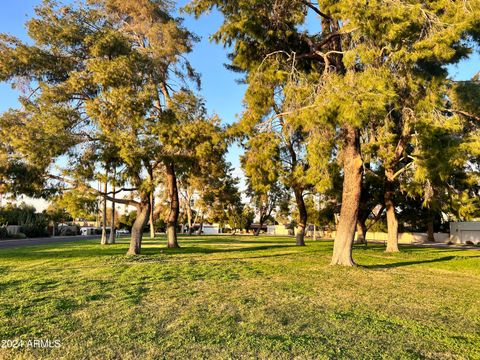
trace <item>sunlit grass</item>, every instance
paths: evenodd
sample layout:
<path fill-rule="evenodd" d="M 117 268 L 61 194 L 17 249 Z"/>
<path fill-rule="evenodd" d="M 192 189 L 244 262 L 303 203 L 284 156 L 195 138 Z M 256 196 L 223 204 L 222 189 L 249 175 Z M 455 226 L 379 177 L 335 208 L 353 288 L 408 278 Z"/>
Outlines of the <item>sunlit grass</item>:
<path fill-rule="evenodd" d="M 0 350 L 0 358 L 110 359 L 187 358 L 373 358 L 480 358 L 480 251 L 472 250 L 403 247 L 400 254 L 384 254 L 382 245 L 355 247 L 354 258 L 361 266 L 354 268 L 329 267 L 332 242 L 309 242 L 307 247 L 295 247 L 293 238 L 207 237 L 180 238 L 181 249 L 165 249 L 165 239 L 144 240 L 143 255 L 133 258 L 126 257 L 127 239 L 113 246 L 103 247 L 92 241 L 0 250 L 0 339 L 61 339 L 62 348 Z"/>

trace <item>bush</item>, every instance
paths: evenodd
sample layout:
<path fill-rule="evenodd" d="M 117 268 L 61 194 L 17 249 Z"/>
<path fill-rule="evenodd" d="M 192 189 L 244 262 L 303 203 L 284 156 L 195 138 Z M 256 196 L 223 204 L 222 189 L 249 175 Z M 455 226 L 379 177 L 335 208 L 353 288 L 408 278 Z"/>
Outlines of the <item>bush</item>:
<path fill-rule="evenodd" d="M 454 242 L 453 241 L 449 241 L 448 240 L 447 245 L 454 245 Z"/>
<path fill-rule="evenodd" d="M 472 241 L 468 240 L 468 242 L 467 240 L 465 244 L 468 245 L 475 245 Z"/>
<path fill-rule="evenodd" d="M 1 227 L 0 225 L 0 239 L 4 239 L 8 238 L 8 233 L 6 225 L 2 225 Z"/>
<path fill-rule="evenodd" d="M 9 235 L 9 238 L 14 239 L 23 239 L 27 238 L 27 235 L 24 233 L 20 232 L 16 234 L 13 234 Z"/>
<path fill-rule="evenodd" d="M 25 234 L 27 238 L 45 237 L 49 236 L 49 235 L 47 231 L 46 225 L 41 222 L 39 223 L 35 223 L 25 224 L 21 226 L 20 231 Z"/>
<path fill-rule="evenodd" d="M 61 227 L 59 230 L 59 235 L 62 236 L 75 236 L 80 234 L 80 231 L 78 226 L 70 226 L 68 227 Z"/>

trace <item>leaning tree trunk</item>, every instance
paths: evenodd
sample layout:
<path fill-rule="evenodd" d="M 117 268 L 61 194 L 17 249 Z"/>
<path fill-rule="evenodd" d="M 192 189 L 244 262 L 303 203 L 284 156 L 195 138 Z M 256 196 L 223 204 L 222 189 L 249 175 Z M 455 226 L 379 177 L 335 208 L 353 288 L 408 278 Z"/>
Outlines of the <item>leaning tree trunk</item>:
<path fill-rule="evenodd" d="M 179 247 L 177 239 L 177 228 L 179 213 L 179 198 L 178 194 L 177 181 L 174 167 L 173 163 L 168 163 L 166 166 L 167 179 L 167 183 L 170 206 L 169 214 L 167 220 L 167 244 L 168 248 L 177 248 Z"/>
<path fill-rule="evenodd" d="M 146 201 L 142 201 L 142 202 L 137 208 L 137 216 L 132 228 L 130 246 L 127 255 L 136 255 L 140 254 L 144 227 L 145 227 L 148 221 L 149 216 L 150 212 L 150 202 L 147 197 Z"/>
<path fill-rule="evenodd" d="M 155 204 L 154 198 L 154 194 L 153 191 L 150 195 L 150 205 L 151 207 L 149 216 L 150 230 L 150 238 L 153 239 L 155 238 L 155 233 L 154 214 L 154 202 Z"/>
<path fill-rule="evenodd" d="M 109 238 L 108 243 L 111 244 L 115 244 L 116 238 L 115 211 L 115 204 L 116 206 L 115 199 L 115 192 L 116 190 L 115 185 L 113 182 L 112 189 L 112 195 L 111 222 L 111 229 Z M 115 178 L 115 170 L 114 172 L 114 180 Z"/>
<path fill-rule="evenodd" d="M 107 201 L 108 181 L 108 170 L 106 173 L 106 177 L 104 185 L 103 207 L 102 210 L 102 228 L 101 245 L 105 245 L 108 244 L 107 231 L 106 226 L 107 228 Z"/>
<path fill-rule="evenodd" d="M 361 191 L 362 179 L 362 168 L 363 164 L 360 151 L 360 136 L 359 131 L 349 126 L 345 130 L 345 136 L 343 152 L 343 162 L 344 178 L 342 196 L 342 203 L 339 222 L 337 228 L 331 264 L 336 265 L 352 266 L 355 265 L 352 256 L 352 249 L 357 221 Z"/>
<path fill-rule="evenodd" d="M 299 187 L 295 187 L 294 192 L 298 210 L 299 212 L 299 216 L 296 235 L 296 246 L 305 246 L 305 240 L 304 240 L 307 223 L 308 216 L 307 211 L 304 200 L 302 191 Z"/>
<path fill-rule="evenodd" d="M 395 211 L 394 193 L 393 174 L 393 170 L 386 170 L 385 173 L 386 177 L 385 182 L 385 193 L 384 197 L 385 201 L 387 224 L 387 231 L 388 231 L 386 252 L 399 252 L 398 243 L 398 222 Z"/>

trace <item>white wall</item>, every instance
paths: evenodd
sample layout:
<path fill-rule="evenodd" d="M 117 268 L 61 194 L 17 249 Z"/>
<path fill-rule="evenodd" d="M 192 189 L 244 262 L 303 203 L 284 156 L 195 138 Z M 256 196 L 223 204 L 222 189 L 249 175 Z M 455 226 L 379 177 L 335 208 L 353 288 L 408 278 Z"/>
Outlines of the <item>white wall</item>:
<path fill-rule="evenodd" d="M 480 222 L 450 222 L 450 241 L 460 244 L 465 244 L 468 240 L 476 244 L 480 243 Z"/>

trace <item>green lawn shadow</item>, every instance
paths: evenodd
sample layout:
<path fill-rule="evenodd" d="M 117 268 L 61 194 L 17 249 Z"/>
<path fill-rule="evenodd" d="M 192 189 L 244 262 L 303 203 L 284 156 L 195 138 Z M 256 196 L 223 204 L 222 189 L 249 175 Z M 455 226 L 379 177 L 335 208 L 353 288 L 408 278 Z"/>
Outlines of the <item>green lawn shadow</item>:
<path fill-rule="evenodd" d="M 451 261 L 457 258 L 456 256 L 443 256 L 445 257 L 434 258 L 436 259 L 420 260 L 402 261 L 398 262 L 383 264 L 365 265 L 361 265 L 362 268 L 371 269 L 382 269 L 397 268 L 407 266 L 417 265 L 422 264 L 426 264 L 442 262 Z M 467 259 L 476 258 L 480 258 L 480 256 L 468 256 Z"/>

